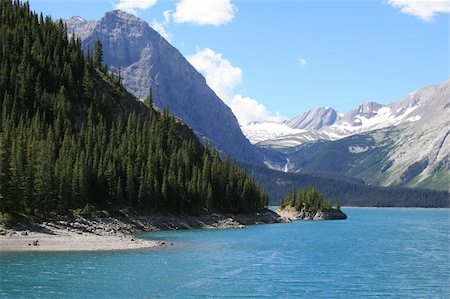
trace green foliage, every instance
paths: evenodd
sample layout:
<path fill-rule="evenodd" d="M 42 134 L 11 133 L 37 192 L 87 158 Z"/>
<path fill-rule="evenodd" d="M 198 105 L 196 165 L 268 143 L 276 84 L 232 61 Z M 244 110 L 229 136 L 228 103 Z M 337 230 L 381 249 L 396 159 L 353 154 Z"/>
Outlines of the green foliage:
<path fill-rule="evenodd" d="M 110 217 L 110 213 L 109 212 L 105 210 L 100 210 L 102 211 L 96 211 L 96 216 L 100 218 L 105 218 Z"/>
<path fill-rule="evenodd" d="M 92 205 L 88 203 L 87 203 L 83 209 L 81 210 L 80 215 L 81 216 L 85 218 L 91 218 L 95 217 L 95 207 Z"/>
<path fill-rule="evenodd" d="M 408 186 L 411 186 L 417 188 L 423 188 L 427 189 L 447 191 L 449 190 L 450 182 L 450 174 L 448 170 L 444 165 L 444 169 L 440 170 L 439 170 L 434 173 L 429 177 L 424 180 L 420 181 L 415 180 L 410 182 L 408 182 Z"/>
<path fill-rule="evenodd" d="M 145 105 L 126 92 L 120 82 L 120 78 L 101 69 L 101 43 L 96 47 L 93 61 L 89 54 L 85 59 L 79 39 L 73 37 L 68 41 L 65 25 L 61 22 L 54 23 L 49 17 L 40 17 L 30 12 L 28 4 L 12 3 L 8 0 L 1 0 L 0 37 L 0 156 L 0 213 L 15 213 L 46 217 L 53 214 L 66 215 L 72 210 L 84 215 L 95 215 L 95 208 L 108 212 L 148 213 L 199 214 L 209 211 L 228 212 L 251 212 L 261 210 L 267 202 L 267 194 L 259 189 L 254 179 L 228 159 L 224 161 L 216 151 L 203 147 L 189 128 L 168 113 L 167 109 L 161 112 Z"/>
<path fill-rule="evenodd" d="M 73 216 L 85 218 L 95 218 L 97 213 L 95 207 L 89 203 L 88 203 L 83 207 L 85 208 L 77 208 L 72 210 L 72 212 Z"/>
<path fill-rule="evenodd" d="M 15 224 L 16 224 L 18 220 L 17 219 L 13 214 L 5 212 L 6 213 L 0 213 L 0 224 L 4 225 L 6 227 L 10 227 Z"/>
<path fill-rule="evenodd" d="M 271 200 L 269 205 L 279 205 L 284 197 L 293 189 L 310 188 L 314 186 L 331 202 L 339 201 L 341 205 L 352 206 L 375 207 L 425 207 L 448 208 L 450 207 L 448 188 L 443 191 L 393 187 L 383 187 L 363 184 L 355 180 L 348 180 L 348 178 L 339 178 L 336 176 L 331 177 L 318 175 L 297 173 L 286 173 L 258 166 L 246 164 L 241 164 L 250 173 L 254 174 L 255 179 L 268 193 Z M 445 173 L 437 173 L 437 179 L 446 178 Z"/>
<path fill-rule="evenodd" d="M 400 178 L 401 183 L 406 183 L 412 180 L 420 174 L 428 165 L 429 164 L 428 159 L 423 159 L 425 160 L 418 161 L 410 165 L 402 174 Z"/>
<path fill-rule="evenodd" d="M 102 42 L 101 44 L 100 40 L 96 40 L 95 44 L 94 53 L 94 58 L 93 64 L 94 62 L 94 67 L 100 70 L 102 69 L 103 61 L 103 57 Z"/>
<path fill-rule="evenodd" d="M 149 93 L 144 101 L 144 105 L 145 103 L 148 107 L 153 108 L 153 97 L 152 86 L 151 88 L 150 86 Z"/>
<path fill-rule="evenodd" d="M 291 207 L 298 211 L 304 210 L 307 211 L 316 211 L 328 209 L 331 209 L 331 205 L 325 201 L 323 195 L 319 193 L 315 187 L 310 188 L 304 188 L 299 190 L 293 189 L 289 192 L 288 192 L 286 196 L 280 205 L 282 209 L 287 207 Z"/>

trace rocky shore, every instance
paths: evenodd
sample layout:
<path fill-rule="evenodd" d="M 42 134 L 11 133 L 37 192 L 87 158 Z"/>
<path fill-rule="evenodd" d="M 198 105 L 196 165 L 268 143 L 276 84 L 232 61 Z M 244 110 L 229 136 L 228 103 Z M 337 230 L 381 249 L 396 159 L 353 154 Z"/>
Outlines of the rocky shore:
<path fill-rule="evenodd" d="M 292 207 L 286 207 L 283 209 L 279 209 L 276 211 L 280 216 L 286 220 L 342 220 L 347 219 L 347 215 L 340 210 L 332 209 L 328 209 L 316 211 L 307 211 L 303 210 L 299 211 L 296 210 Z"/>
<path fill-rule="evenodd" d="M 172 245 L 156 240 L 145 240 L 134 237 L 135 233 L 162 230 L 197 229 L 204 228 L 208 229 L 217 228 L 242 228 L 247 225 L 285 222 L 277 213 L 268 210 L 255 214 L 211 214 L 196 216 L 184 216 L 164 215 L 144 216 L 124 218 L 105 218 L 89 219 L 79 218 L 18 225 L 12 228 L 6 228 L 0 227 L 0 251 L 87 251 L 110 250 L 140 249 Z"/>

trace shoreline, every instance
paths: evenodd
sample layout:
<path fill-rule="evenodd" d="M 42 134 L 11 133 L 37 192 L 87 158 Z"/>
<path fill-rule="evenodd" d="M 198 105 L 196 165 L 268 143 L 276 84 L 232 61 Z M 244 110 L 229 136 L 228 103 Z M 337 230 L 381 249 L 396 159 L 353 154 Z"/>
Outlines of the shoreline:
<path fill-rule="evenodd" d="M 292 207 L 287 206 L 283 209 L 279 208 L 276 211 L 277 214 L 290 221 L 295 220 L 308 220 L 319 221 L 328 220 L 326 221 L 333 220 L 343 220 L 347 219 L 347 215 L 339 209 L 340 210 L 332 209 L 327 209 L 314 211 L 304 210 L 299 211 Z"/>
<path fill-rule="evenodd" d="M 286 222 L 277 214 L 269 209 L 255 214 L 220 214 L 216 213 L 194 216 L 155 215 L 149 216 L 138 216 L 126 218 L 104 218 L 90 219 L 78 218 L 67 220 L 51 221 L 18 225 L 12 228 L 0 227 L 0 252 L 40 252 L 105 251 L 147 249 L 173 245 L 161 241 L 140 239 L 134 235 L 138 233 L 165 230 L 206 229 L 243 228 L 248 225 L 278 223 Z M 38 245 L 32 245 L 37 239 Z"/>
<path fill-rule="evenodd" d="M 353 206 L 341 206 L 341 208 L 348 208 L 353 209 L 351 208 L 368 209 L 414 209 L 419 210 L 417 209 L 424 210 L 450 210 L 450 207 L 371 207 Z"/>

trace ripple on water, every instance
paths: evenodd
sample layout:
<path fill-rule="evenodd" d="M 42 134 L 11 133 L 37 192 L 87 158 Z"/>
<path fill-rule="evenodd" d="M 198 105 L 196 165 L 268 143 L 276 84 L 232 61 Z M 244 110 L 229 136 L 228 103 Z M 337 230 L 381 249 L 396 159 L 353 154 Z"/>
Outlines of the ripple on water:
<path fill-rule="evenodd" d="M 329 298 L 392 297 L 450 298 L 449 281 L 449 223 L 449 210 L 380 209 L 347 209 L 349 220 L 338 222 L 297 222 L 286 224 L 254 226 L 237 230 L 203 230 L 148 233 L 142 236 L 172 242 L 175 246 L 139 251 L 75 253 L 0 253 L 0 297 L 89 298 L 142 298 L 165 297 L 194 298 L 209 297 L 296 298 L 300 297 Z"/>

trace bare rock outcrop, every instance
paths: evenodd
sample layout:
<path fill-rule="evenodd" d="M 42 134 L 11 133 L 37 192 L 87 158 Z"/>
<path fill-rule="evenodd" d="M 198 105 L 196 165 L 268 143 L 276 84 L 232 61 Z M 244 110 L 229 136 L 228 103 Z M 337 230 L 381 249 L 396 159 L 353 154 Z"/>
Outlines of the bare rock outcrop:
<path fill-rule="evenodd" d="M 340 210 L 334 209 L 327 209 L 315 211 L 307 210 L 302 209 L 301 211 L 297 211 L 292 207 L 279 208 L 276 212 L 279 215 L 284 219 L 293 220 L 343 220 L 347 219 L 347 215 Z"/>

